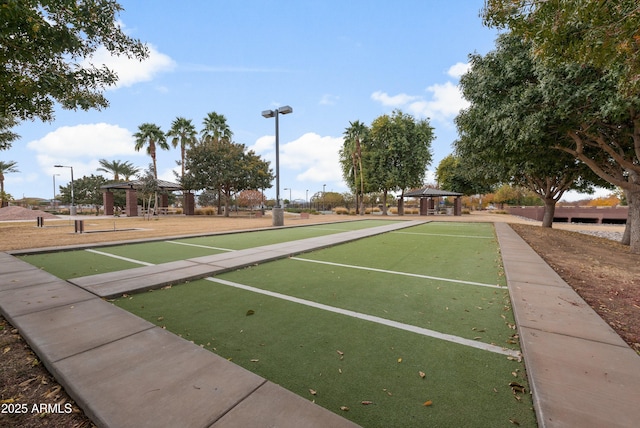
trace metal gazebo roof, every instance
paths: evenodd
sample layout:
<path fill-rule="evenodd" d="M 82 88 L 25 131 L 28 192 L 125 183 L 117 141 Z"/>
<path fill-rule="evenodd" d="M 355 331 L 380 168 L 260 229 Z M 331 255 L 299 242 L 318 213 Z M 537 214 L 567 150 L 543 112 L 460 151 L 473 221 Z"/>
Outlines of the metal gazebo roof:
<path fill-rule="evenodd" d="M 101 186 L 101 189 L 109 190 L 110 189 L 139 189 L 143 187 L 143 182 L 139 180 L 132 180 L 134 181 L 122 182 L 116 182 L 108 184 Z M 183 190 L 179 184 L 163 180 L 157 180 L 158 188 L 162 190 L 176 191 Z"/>
<path fill-rule="evenodd" d="M 408 192 L 403 195 L 405 197 L 418 197 L 423 198 L 432 197 L 455 196 L 463 196 L 463 194 L 461 193 L 436 189 L 426 187 Z"/>

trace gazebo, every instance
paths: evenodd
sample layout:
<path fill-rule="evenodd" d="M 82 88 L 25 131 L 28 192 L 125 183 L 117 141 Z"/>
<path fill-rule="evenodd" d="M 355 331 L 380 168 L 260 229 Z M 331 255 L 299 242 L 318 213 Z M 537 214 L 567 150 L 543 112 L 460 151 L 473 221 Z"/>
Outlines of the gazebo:
<path fill-rule="evenodd" d="M 455 192 L 425 187 L 420 189 L 408 192 L 403 195 L 405 197 L 415 197 L 420 198 L 420 215 L 433 215 L 436 213 L 435 204 L 435 199 L 442 197 L 451 196 L 455 196 L 454 207 L 454 216 L 461 216 L 462 212 L 462 203 L 461 198 L 464 194 Z"/>
<path fill-rule="evenodd" d="M 114 215 L 114 195 L 112 190 L 117 189 L 124 189 L 126 192 L 126 200 L 125 214 L 129 217 L 138 216 L 137 191 L 143 187 L 143 182 L 139 180 L 124 182 L 118 182 L 100 186 L 103 191 L 103 203 L 105 215 Z M 161 180 L 157 181 L 159 190 L 164 191 L 160 194 L 159 209 L 160 213 L 168 208 L 168 196 L 167 192 L 180 191 L 184 190 L 179 184 Z M 195 200 L 193 192 L 184 193 L 184 203 L 183 212 L 187 215 L 194 215 L 195 207 Z"/>

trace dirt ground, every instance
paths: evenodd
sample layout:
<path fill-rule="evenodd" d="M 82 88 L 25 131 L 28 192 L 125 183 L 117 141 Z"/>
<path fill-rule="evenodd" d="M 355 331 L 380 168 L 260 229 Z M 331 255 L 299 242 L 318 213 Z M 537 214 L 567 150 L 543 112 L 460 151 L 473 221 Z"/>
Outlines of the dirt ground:
<path fill-rule="evenodd" d="M 450 221 L 506 221 L 571 285 L 630 346 L 640 354 L 640 256 L 630 254 L 628 248 L 608 239 L 587 235 L 565 229 L 595 228 L 596 226 L 558 226 L 553 229 L 542 229 L 537 223 L 505 215 L 475 213 L 469 216 L 438 218 Z M 31 218 L 20 221 L 0 221 L 0 251 L 78 245 L 126 240 L 143 240 L 159 237 L 222 232 L 233 230 L 262 228 L 271 226 L 271 217 L 199 217 L 168 216 L 150 220 L 138 218 L 103 218 L 81 217 L 84 221 L 85 233 L 74 233 L 74 220 L 61 220 L 45 219 L 43 227 L 36 227 L 35 219 Z M 3 411 L 0 416 L 0 426 L 33 428 L 42 426 L 91 427 L 92 423 L 57 384 L 13 327 L 0 317 L 0 401 Z M 25 403 L 31 406 L 35 404 L 59 404 L 62 413 L 32 412 L 32 406 L 26 414 L 8 414 L 4 411 Z M 357 220 L 362 217 L 332 216 L 312 216 L 307 221 L 295 216 L 285 218 L 285 226 L 335 221 Z M 407 220 L 419 218 L 415 216 L 406 216 Z M 381 218 L 375 215 L 364 218 Z"/>

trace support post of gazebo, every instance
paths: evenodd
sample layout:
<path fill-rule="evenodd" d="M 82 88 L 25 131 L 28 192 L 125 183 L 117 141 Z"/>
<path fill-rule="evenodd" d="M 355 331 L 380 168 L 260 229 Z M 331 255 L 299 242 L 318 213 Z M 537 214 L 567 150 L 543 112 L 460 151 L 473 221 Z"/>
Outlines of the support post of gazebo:
<path fill-rule="evenodd" d="M 104 215 L 109 215 L 109 216 L 114 214 L 114 196 L 113 192 L 106 190 L 103 193 L 103 203 Z"/>

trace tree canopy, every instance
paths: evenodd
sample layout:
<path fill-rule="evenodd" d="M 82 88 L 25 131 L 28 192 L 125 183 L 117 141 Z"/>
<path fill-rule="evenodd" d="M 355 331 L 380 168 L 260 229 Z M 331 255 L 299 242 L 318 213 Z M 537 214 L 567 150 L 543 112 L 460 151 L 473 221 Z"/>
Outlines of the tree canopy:
<path fill-rule="evenodd" d="M 99 68 L 87 61 L 96 50 L 103 47 L 113 55 L 121 55 L 142 60 L 148 56 L 148 49 L 143 43 L 126 35 L 116 20 L 123 8 L 114 0 L 11 0 L 3 1 L 0 7 L 0 62 L 0 118 L 20 121 L 38 118 L 44 121 L 51 121 L 54 116 L 54 107 L 56 102 L 66 109 L 100 109 L 108 106 L 108 102 L 102 93 L 105 88 L 116 84 L 118 76 L 105 66 Z"/>
<path fill-rule="evenodd" d="M 434 139 L 433 129 L 427 120 L 418 120 L 396 109 L 391 115 L 382 115 L 375 119 L 369 128 L 358 121 L 352 122 L 345 132 L 345 140 L 339 155 L 345 181 L 355 192 L 382 192 L 384 201 L 389 191 L 399 191 L 403 194 L 405 190 L 422 185 L 426 174 L 426 169 L 432 159 L 431 144 Z M 386 203 L 382 213 L 386 215 Z"/>
<path fill-rule="evenodd" d="M 213 140 L 208 140 L 195 145 L 187 150 L 187 155 L 185 161 L 185 174 L 182 180 L 183 187 L 187 189 L 200 190 L 215 190 L 224 195 L 225 203 L 225 216 L 229 216 L 229 203 L 233 194 L 245 190 L 254 190 L 270 188 L 273 175 L 269 167 L 269 162 L 263 160 L 252 150 L 247 151 L 245 145 L 226 141 L 218 143 Z"/>
<path fill-rule="evenodd" d="M 532 42 L 537 56 L 556 65 L 569 62 L 592 66 L 603 69 L 615 68 L 621 70 L 617 83 L 618 87 L 628 93 L 636 92 L 640 87 L 640 10 L 637 0 L 618 0 L 600 1 L 566 0 L 541 1 L 531 0 L 486 0 L 482 15 L 486 25 L 502 28 L 508 28 L 515 34 Z"/>
<path fill-rule="evenodd" d="M 495 184 L 508 183 L 525 187 L 537 193 L 545 202 L 544 226 L 551 227 L 555 204 L 567 190 L 592 191 L 594 181 L 603 184 L 586 165 L 564 151 L 551 149 L 563 140 L 568 141 L 568 137 L 561 129 L 563 121 L 554 106 L 550 106 L 545 100 L 539 76 L 546 69 L 532 57 L 531 45 L 515 34 L 507 33 L 498 37 L 496 49 L 484 56 L 471 54 L 471 70 L 460 79 L 463 95 L 472 104 L 455 119 L 461 137 L 455 143 L 456 153 L 466 170 L 472 170 L 477 177 L 487 179 Z"/>

